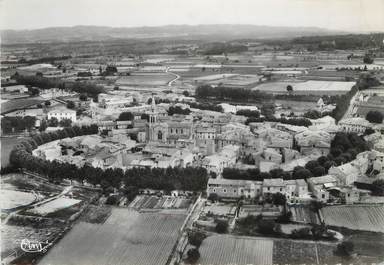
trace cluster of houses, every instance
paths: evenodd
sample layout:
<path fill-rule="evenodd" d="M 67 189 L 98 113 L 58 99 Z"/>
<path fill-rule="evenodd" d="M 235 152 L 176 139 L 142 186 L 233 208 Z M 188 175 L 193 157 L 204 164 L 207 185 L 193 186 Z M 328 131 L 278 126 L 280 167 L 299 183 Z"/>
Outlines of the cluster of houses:
<path fill-rule="evenodd" d="M 358 188 L 357 183 L 371 183 L 375 180 L 384 178 L 384 154 L 375 150 L 363 152 L 357 155 L 356 159 L 348 163 L 338 166 L 334 166 L 330 168 L 327 175 L 305 179 L 284 180 L 280 178 L 272 179 L 265 179 L 262 181 L 240 180 L 235 180 L 220 178 L 210 178 L 207 187 L 207 195 L 216 194 L 222 198 L 244 198 L 253 199 L 269 194 L 280 193 L 285 195 L 289 202 L 307 202 L 316 198 L 323 202 L 345 203 L 348 204 L 358 202 L 371 193 L 366 189 Z M 375 172 L 373 176 L 370 172 Z"/>

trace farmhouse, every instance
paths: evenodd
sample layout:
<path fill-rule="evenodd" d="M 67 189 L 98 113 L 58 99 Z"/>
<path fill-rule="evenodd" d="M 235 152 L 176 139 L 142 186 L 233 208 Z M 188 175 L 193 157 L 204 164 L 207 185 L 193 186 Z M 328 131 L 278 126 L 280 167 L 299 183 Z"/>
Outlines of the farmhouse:
<path fill-rule="evenodd" d="M 207 195 L 214 193 L 223 198 L 239 198 L 243 196 L 246 198 L 254 198 L 259 195 L 261 195 L 261 191 L 262 181 L 234 180 L 230 180 L 221 178 L 221 179 L 217 178 L 215 179 L 211 178 L 208 180 L 207 191 Z"/>
<path fill-rule="evenodd" d="M 57 107 L 53 109 L 48 112 L 48 119 L 55 118 L 59 121 L 66 119 L 68 119 L 72 121 L 72 122 L 76 122 L 76 111 L 74 110 L 69 109 L 63 106 L 59 107 Z"/>
<path fill-rule="evenodd" d="M 325 175 L 325 176 L 309 178 L 307 181 L 309 188 L 310 191 L 320 200 L 326 203 L 329 199 L 329 193 L 326 189 L 331 188 L 337 186 L 339 182 L 338 181 L 334 176 L 330 175 Z"/>
<path fill-rule="evenodd" d="M 356 133 L 360 134 L 364 133 L 367 128 L 371 128 L 372 126 L 370 122 L 363 118 L 347 118 L 349 119 L 344 119 L 340 121 L 339 121 L 338 125 L 341 131 L 348 133 Z"/>
<path fill-rule="evenodd" d="M 280 193 L 284 194 L 285 193 L 286 185 L 283 180 L 284 179 L 278 178 L 276 179 L 264 179 L 263 181 L 262 190 L 263 194 L 269 194 Z"/>

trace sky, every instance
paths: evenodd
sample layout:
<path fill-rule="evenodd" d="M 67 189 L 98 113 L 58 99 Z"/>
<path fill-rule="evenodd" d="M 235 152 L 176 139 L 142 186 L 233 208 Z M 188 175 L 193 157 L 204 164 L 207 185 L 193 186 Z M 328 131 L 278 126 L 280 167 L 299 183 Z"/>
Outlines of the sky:
<path fill-rule="evenodd" d="M 89 25 L 120 27 L 153 26 L 176 24 L 187 24 L 191 25 L 204 24 L 251 24 L 255 25 L 317 27 L 347 31 L 384 31 L 384 0 L 0 0 L 0 29 L 32 29 L 62 26 Z"/>

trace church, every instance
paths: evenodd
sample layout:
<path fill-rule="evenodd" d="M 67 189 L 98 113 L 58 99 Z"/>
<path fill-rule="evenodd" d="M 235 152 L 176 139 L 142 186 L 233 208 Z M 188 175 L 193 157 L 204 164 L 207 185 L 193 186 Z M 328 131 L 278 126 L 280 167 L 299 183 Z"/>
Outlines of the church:
<path fill-rule="evenodd" d="M 177 115 L 169 116 L 162 112 L 158 110 L 154 98 L 152 98 L 151 109 L 147 114 L 149 118 L 147 130 L 147 139 L 151 142 L 155 142 L 175 145 L 181 142 L 189 141 L 193 141 L 193 121 L 192 117 L 183 115 Z"/>

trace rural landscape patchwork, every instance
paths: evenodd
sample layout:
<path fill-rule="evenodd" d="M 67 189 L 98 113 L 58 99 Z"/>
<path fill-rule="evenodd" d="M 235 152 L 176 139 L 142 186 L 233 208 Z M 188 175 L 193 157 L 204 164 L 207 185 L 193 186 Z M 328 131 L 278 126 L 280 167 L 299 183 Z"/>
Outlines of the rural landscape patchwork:
<path fill-rule="evenodd" d="M 384 23 L 382 31 L 327 29 L 309 26 L 260 26 L 242 23 L 181 25 L 175 16 L 174 25 L 138 26 L 73 26 L 51 27 L 48 20 L 45 29 L 1 29 L 1 264 L 82 265 L 189 265 L 384 264 Z M 242 5 L 242 1 L 225 0 L 234 6 Z"/>

